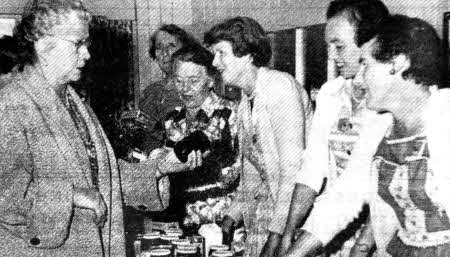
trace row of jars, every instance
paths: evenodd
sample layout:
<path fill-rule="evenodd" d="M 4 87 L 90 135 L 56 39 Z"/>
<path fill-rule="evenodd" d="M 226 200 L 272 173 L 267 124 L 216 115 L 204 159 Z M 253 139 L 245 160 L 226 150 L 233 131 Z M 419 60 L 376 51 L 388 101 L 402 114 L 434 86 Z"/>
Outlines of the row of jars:
<path fill-rule="evenodd" d="M 209 248 L 209 252 L 206 253 L 205 246 L 205 239 L 199 235 L 187 236 L 189 237 L 183 236 L 183 231 L 180 229 L 167 229 L 162 233 L 159 231 L 154 231 L 144 234 L 139 234 L 135 243 L 135 250 L 136 256 L 143 257 L 157 256 L 162 257 L 234 257 L 233 253 L 227 245 L 211 245 Z"/>

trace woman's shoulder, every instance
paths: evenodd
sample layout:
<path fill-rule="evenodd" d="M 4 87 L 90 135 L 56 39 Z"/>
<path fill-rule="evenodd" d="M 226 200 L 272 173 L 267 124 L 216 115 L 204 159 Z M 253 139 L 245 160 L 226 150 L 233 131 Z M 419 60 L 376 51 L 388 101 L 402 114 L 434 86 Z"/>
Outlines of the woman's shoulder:
<path fill-rule="evenodd" d="M 285 84 L 294 83 L 298 83 L 293 76 L 286 72 L 276 70 L 267 68 L 265 67 L 261 67 L 263 68 L 259 68 L 258 75 L 258 80 L 260 80 L 263 84 L 264 82 L 268 83 L 273 86 L 281 86 Z"/>
<path fill-rule="evenodd" d="M 26 93 L 23 89 L 21 85 L 22 83 L 18 76 L 13 74 L 9 74 L 11 75 L 5 76 L 0 78 L 0 103 L 2 106 L 9 105 L 24 105 L 27 101 L 28 98 Z"/>
<path fill-rule="evenodd" d="M 288 73 L 276 70 L 265 68 L 260 68 L 260 71 L 258 72 L 257 85 L 257 91 L 268 97 L 268 101 L 271 99 L 277 101 L 281 98 L 282 99 L 291 98 L 291 97 L 295 98 L 303 93 L 306 94 L 306 91 L 303 87 L 293 76 Z"/>

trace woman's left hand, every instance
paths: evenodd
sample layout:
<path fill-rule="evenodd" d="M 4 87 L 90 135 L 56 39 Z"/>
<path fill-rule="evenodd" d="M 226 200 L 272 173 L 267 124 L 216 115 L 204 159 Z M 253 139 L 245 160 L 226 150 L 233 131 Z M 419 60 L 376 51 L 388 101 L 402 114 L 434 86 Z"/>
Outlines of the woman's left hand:
<path fill-rule="evenodd" d="M 195 150 L 188 155 L 188 159 L 186 163 L 188 169 L 192 170 L 202 165 L 202 160 L 203 156 L 200 150 L 195 151 Z"/>
<path fill-rule="evenodd" d="M 202 158 L 206 157 L 210 153 L 211 152 L 207 151 L 203 153 L 199 150 L 193 151 L 188 155 L 188 159 L 186 163 L 181 162 L 177 157 L 173 150 L 171 148 L 159 163 L 158 166 L 161 175 L 180 172 L 186 170 L 192 170 L 202 165 Z"/>
<path fill-rule="evenodd" d="M 266 242 L 260 255 L 260 257 L 274 257 L 278 255 L 278 249 L 281 239 L 281 235 L 277 233 L 273 232 L 270 232 L 269 236 Z"/>

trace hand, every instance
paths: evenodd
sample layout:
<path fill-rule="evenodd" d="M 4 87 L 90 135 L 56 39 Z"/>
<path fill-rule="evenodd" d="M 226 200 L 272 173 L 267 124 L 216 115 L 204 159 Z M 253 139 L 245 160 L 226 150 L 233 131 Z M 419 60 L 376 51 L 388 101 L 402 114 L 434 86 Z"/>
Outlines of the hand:
<path fill-rule="evenodd" d="M 370 255 L 372 248 L 370 244 L 358 243 L 356 243 L 352 248 L 349 256 L 352 257 L 365 257 Z"/>
<path fill-rule="evenodd" d="M 220 225 L 222 229 L 223 237 L 223 243 L 229 245 L 233 241 L 233 237 L 236 223 L 234 219 L 233 218 L 229 216 L 225 216 Z"/>
<path fill-rule="evenodd" d="M 186 163 L 181 162 L 177 157 L 173 150 L 169 150 L 165 155 L 158 165 L 159 171 L 161 174 L 161 176 L 171 173 L 175 173 L 180 172 L 186 170 L 191 170 L 201 166 L 202 164 L 202 159 L 206 157 L 209 153 L 211 152 L 207 151 L 202 154 L 201 151 L 193 151 L 188 155 L 188 159 Z"/>
<path fill-rule="evenodd" d="M 97 226 L 102 227 L 106 221 L 107 208 L 103 198 L 99 191 L 93 188 L 74 188 L 73 204 L 75 207 L 92 210 L 94 213 L 94 222 Z"/>
<path fill-rule="evenodd" d="M 293 243 L 289 250 L 285 253 L 284 253 L 283 257 L 300 257 L 315 256 L 319 255 L 322 250 L 323 246 L 321 241 L 317 239 L 314 235 L 308 232 L 309 231 L 302 230 L 302 232 L 298 239 Z"/>
<path fill-rule="evenodd" d="M 192 170 L 202 165 L 202 159 L 208 155 L 209 153 L 209 151 L 208 151 L 203 154 L 202 154 L 200 150 L 196 150 L 198 151 L 193 151 L 188 155 L 188 159 L 186 163 L 186 164 L 190 170 Z"/>
<path fill-rule="evenodd" d="M 271 231 L 266 242 L 261 252 L 260 257 L 273 257 L 278 255 L 276 254 L 280 252 L 276 250 L 278 249 L 281 239 L 281 235 L 277 233 Z"/>
<path fill-rule="evenodd" d="M 291 247 L 293 239 L 294 239 L 294 234 L 292 233 L 285 232 L 281 240 L 280 245 L 280 250 L 279 248 L 280 255 L 284 255 L 288 250 Z"/>

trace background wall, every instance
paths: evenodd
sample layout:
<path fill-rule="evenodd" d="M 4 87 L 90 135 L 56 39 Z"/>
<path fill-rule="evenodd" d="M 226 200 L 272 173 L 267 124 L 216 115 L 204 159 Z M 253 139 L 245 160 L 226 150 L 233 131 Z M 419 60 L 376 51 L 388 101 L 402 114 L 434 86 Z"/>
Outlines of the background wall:
<path fill-rule="evenodd" d="M 161 23 L 175 23 L 188 30 L 201 39 L 203 32 L 216 23 L 228 17 L 239 15 L 251 16 L 257 20 L 269 31 L 297 27 L 325 22 L 325 12 L 329 1 L 317 0 L 135 0 L 97 0 L 85 0 L 85 3 L 92 12 L 97 15 L 103 15 L 111 19 L 135 19 L 135 2 L 137 7 L 138 30 L 139 36 L 138 45 L 139 51 L 140 89 L 144 88 L 151 82 L 161 79 L 161 74 L 156 65 L 149 59 L 148 52 L 149 46 L 148 42 L 149 36 Z M 442 13 L 450 10 L 450 0 L 383 0 L 392 12 L 405 14 L 422 18 L 426 20 L 436 27 L 439 33 L 442 33 Z M 27 0 L 0 0 L 0 13 L 20 13 Z"/>

